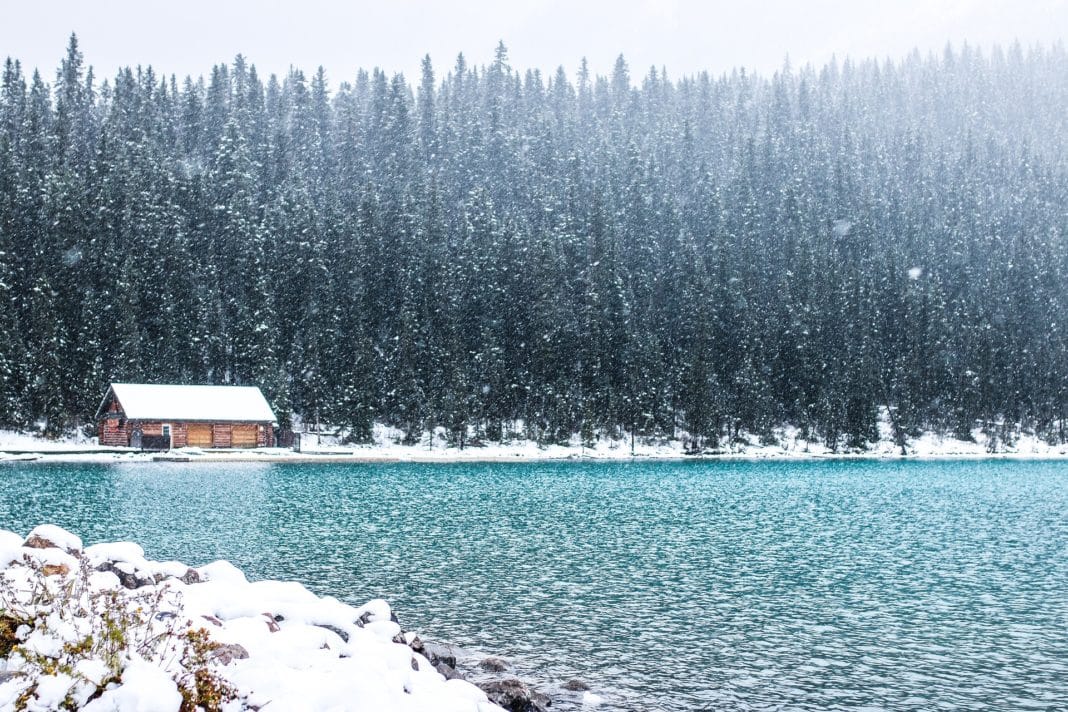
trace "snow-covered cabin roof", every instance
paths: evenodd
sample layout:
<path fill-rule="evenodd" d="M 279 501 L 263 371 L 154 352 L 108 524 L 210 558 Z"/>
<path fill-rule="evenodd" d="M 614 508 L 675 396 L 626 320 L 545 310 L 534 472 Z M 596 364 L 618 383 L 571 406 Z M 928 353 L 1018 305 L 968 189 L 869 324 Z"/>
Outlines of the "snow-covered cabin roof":
<path fill-rule="evenodd" d="M 127 418 L 134 420 L 222 421 L 272 422 L 276 420 L 274 413 L 258 387 L 187 385 L 168 385 L 112 383 L 109 392 L 114 394 Z M 107 404 L 106 394 L 101 409 Z"/>

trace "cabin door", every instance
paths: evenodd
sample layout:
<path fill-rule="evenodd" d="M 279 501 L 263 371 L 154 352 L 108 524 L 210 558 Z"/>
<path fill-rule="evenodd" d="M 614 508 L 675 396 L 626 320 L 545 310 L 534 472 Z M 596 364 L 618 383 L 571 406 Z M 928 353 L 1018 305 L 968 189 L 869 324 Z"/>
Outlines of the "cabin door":
<path fill-rule="evenodd" d="M 213 444 L 212 424 L 200 423 L 191 423 L 188 425 L 187 438 L 188 446 L 202 448 L 212 448 Z"/>
<path fill-rule="evenodd" d="M 232 428 L 232 447 L 237 448 L 255 448 L 257 445 L 257 425 L 241 425 L 235 424 Z"/>

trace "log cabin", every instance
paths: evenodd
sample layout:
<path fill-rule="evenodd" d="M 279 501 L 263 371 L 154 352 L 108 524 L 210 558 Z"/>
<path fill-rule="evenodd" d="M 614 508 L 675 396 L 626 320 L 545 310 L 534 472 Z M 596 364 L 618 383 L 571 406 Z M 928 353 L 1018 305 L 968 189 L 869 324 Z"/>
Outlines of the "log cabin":
<path fill-rule="evenodd" d="M 245 448 L 270 447 L 274 445 L 275 414 L 257 387 L 225 386 L 135 384 L 111 383 L 96 414 L 99 444 L 105 446 L 132 447 L 149 450 L 162 450 L 185 447 L 214 448 Z"/>

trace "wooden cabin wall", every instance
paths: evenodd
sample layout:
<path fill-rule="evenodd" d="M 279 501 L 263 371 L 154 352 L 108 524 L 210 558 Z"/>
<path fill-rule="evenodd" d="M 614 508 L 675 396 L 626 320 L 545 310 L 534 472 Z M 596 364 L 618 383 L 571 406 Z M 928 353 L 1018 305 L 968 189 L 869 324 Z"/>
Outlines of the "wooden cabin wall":
<path fill-rule="evenodd" d="M 119 426 L 120 420 L 116 418 L 102 418 L 98 424 L 98 442 L 100 446 L 124 447 L 129 445 L 129 433 L 126 428 Z"/>
<path fill-rule="evenodd" d="M 135 427 L 139 426 L 143 436 L 162 436 L 164 422 L 171 426 L 171 440 L 173 449 L 188 446 L 189 421 L 123 421 L 123 426 L 119 428 L 120 418 L 108 417 L 98 421 L 98 441 L 101 446 L 126 447 L 130 445 L 132 435 Z M 273 446 L 273 427 L 269 424 L 255 423 L 210 422 L 212 429 L 213 448 L 229 448 L 233 446 L 233 425 L 256 425 L 256 447 L 266 447 Z"/>

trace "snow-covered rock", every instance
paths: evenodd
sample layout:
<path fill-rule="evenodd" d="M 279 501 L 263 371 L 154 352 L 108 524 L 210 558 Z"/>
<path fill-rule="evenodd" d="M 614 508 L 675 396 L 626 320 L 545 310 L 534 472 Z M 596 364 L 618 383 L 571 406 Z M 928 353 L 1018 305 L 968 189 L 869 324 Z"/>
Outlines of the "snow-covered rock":
<path fill-rule="evenodd" d="M 297 582 L 251 581 L 233 565 L 219 560 L 195 570 L 195 579 L 185 575 L 191 570 L 183 563 L 146 560 L 142 547 L 130 542 L 95 544 L 84 549 L 78 537 L 52 525 L 36 528 L 28 538 L 0 530 L 0 597 L 5 603 L 8 656 L 0 664 L 7 674 L 0 681 L 0 711 L 13 710 L 21 697 L 29 709 L 56 709 L 65 704 L 93 712 L 176 712 L 184 703 L 200 701 L 198 685 L 207 680 L 222 699 L 217 708 L 231 712 L 268 706 L 280 710 L 500 712 L 483 691 L 465 680 L 446 680 L 424 656 L 406 645 L 388 603 L 378 598 L 358 607 L 312 593 Z M 125 586 L 124 576 L 144 583 L 136 588 Z M 116 626 L 123 631 L 119 643 L 112 633 Z"/>
<path fill-rule="evenodd" d="M 45 524 L 34 528 L 25 539 L 24 546 L 31 548 L 45 549 L 50 548 L 57 548 L 62 549 L 70 553 L 81 552 L 83 547 L 81 539 L 75 535 L 55 525 Z"/>
<path fill-rule="evenodd" d="M 142 563 L 146 562 L 143 548 L 133 542 L 116 542 L 95 544 L 85 548 L 84 553 L 94 567 L 108 561 L 116 562 Z"/>

